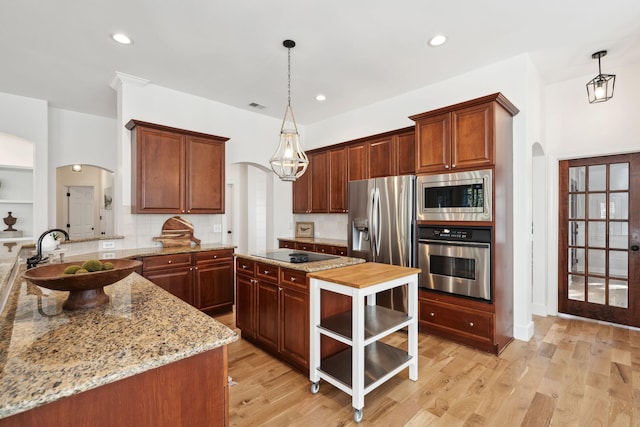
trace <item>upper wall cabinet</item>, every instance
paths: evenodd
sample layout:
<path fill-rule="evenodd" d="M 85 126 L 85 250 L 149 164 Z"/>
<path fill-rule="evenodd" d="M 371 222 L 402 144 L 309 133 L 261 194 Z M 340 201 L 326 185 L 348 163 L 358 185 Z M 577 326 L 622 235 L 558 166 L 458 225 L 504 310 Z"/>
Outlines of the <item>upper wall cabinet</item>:
<path fill-rule="evenodd" d="M 475 169 L 493 165 L 495 161 L 496 136 L 500 136 L 503 114 L 496 114 L 496 107 L 505 110 L 512 116 L 519 111 L 503 95 L 498 93 L 459 104 L 409 117 L 415 121 L 416 173 L 425 173 Z"/>
<path fill-rule="evenodd" d="M 225 142 L 229 139 L 135 120 L 131 120 L 126 126 L 132 133 L 132 213 L 207 214 L 224 214 L 225 160 Z"/>

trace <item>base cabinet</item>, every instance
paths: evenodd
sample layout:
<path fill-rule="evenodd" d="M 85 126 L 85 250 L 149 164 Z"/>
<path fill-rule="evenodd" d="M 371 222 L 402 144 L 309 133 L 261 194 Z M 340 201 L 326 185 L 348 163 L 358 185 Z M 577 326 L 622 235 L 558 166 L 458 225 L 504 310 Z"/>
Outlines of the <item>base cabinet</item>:
<path fill-rule="evenodd" d="M 340 246 L 321 244 L 317 244 L 301 242 L 297 242 L 292 240 L 279 240 L 279 248 L 288 248 L 297 250 L 301 250 L 328 254 L 340 256 L 347 256 L 347 246 Z"/>
<path fill-rule="evenodd" d="M 111 427 L 204 426 L 229 426 L 228 361 L 227 346 L 222 346 L 188 358 L 67 397 L 61 398 L 56 401 L 0 420 L 0 426 L 5 427 L 36 426 L 41 427 L 78 426 Z"/>
<path fill-rule="evenodd" d="M 498 355 L 513 338 L 500 335 L 500 320 L 493 311 L 493 305 L 450 296 L 441 296 L 425 290 L 420 290 L 418 299 L 419 303 L 419 325 L 421 331 L 439 336 Z M 480 309 L 484 305 L 484 309 Z"/>
<path fill-rule="evenodd" d="M 242 337 L 250 341 L 284 361 L 305 372 L 308 370 L 309 346 L 309 292 L 305 273 L 241 258 L 236 258 L 236 326 L 242 331 Z"/>
<path fill-rule="evenodd" d="M 165 255 L 146 257 L 142 259 L 143 265 L 142 275 L 149 280 L 179 298 L 208 314 L 232 311 L 234 301 L 233 250 L 216 250 L 182 254 Z"/>

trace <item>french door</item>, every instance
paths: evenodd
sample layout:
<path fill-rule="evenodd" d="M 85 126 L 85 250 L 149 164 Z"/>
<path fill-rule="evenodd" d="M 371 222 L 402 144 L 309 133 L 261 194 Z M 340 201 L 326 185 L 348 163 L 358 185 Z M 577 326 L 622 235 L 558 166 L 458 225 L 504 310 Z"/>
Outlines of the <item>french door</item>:
<path fill-rule="evenodd" d="M 640 153 L 593 158 L 560 161 L 559 244 L 559 312 L 633 326 L 640 328 Z"/>

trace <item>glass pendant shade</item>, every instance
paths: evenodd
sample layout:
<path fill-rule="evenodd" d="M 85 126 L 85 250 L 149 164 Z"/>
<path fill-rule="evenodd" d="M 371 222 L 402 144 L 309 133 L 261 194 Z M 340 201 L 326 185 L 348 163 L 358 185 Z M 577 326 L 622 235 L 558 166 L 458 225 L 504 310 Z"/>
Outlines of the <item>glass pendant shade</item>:
<path fill-rule="evenodd" d="M 309 162 L 308 158 L 300 146 L 299 135 L 290 105 L 288 105 L 285 114 L 281 128 L 279 146 L 270 161 L 272 170 L 284 181 L 295 181 L 305 173 Z M 286 120 L 289 114 L 291 114 L 293 128 L 289 128 L 285 129 Z"/>
<path fill-rule="evenodd" d="M 591 58 L 598 59 L 599 69 L 599 74 L 587 83 L 586 86 L 588 94 L 589 103 L 605 102 L 613 97 L 615 82 L 615 75 L 601 73 L 601 69 L 600 58 L 606 55 L 607 51 L 601 51 L 593 54 Z"/>

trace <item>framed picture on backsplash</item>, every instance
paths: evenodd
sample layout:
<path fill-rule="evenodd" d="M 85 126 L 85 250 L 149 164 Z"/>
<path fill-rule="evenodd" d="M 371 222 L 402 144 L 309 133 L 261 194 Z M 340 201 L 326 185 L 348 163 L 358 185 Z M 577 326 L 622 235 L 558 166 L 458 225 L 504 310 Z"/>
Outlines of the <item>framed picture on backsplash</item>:
<path fill-rule="evenodd" d="M 314 222 L 296 222 L 295 235 L 296 238 L 302 237 L 303 238 L 314 238 Z"/>

